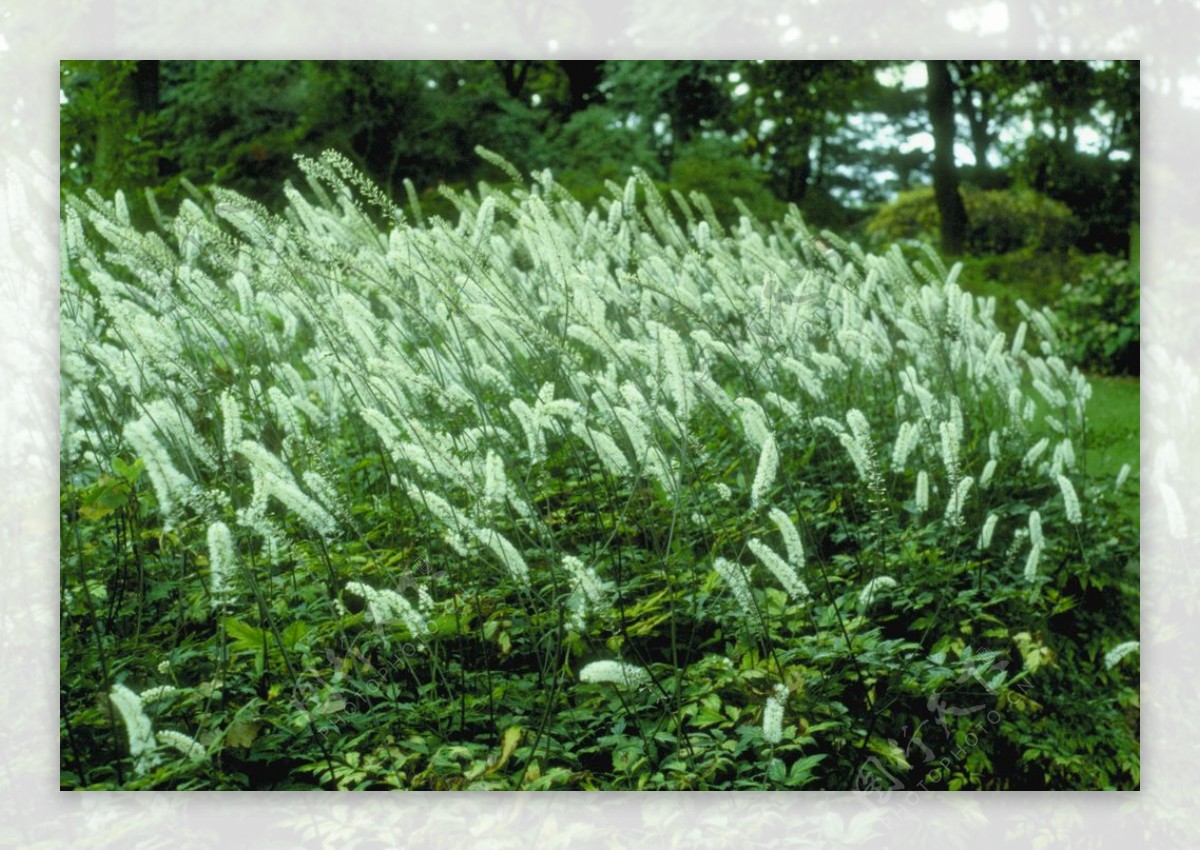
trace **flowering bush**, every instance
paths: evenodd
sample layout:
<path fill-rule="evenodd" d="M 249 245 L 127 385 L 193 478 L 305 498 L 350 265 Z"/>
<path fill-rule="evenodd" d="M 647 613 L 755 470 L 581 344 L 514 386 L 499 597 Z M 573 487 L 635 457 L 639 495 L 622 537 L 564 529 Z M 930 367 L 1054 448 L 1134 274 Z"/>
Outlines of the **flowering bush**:
<path fill-rule="evenodd" d="M 334 153 L 301 162 L 309 195 L 289 186 L 283 216 L 220 189 L 143 234 L 132 226 L 122 198 L 71 199 L 63 218 L 62 343 L 63 574 L 66 594 L 63 651 L 74 679 L 65 688 L 64 785 L 110 788 L 686 788 L 861 787 L 875 772 L 944 788 L 1136 785 L 1136 719 L 1116 714 L 1105 738 L 1086 747 L 1121 751 L 1095 770 L 1027 757 L 1021 744 L 1060 703 L 1137 690 L 1135 665 L 1102 666 L 1103 653 L 1136 633 L 1136 587 L 1122 572 L 1137 540 L 1113 538 L 1110 483 L 1089 482 L 1075 451 L 1086 439 L 1088 382 L 1058 356 L 1060 337 L 1050 314 L 1031 310 L 1012 339 L 995 326 L 994 303 L 967 296 L 932 251 L 922 265 L 810 234 L 795 212 L 768 226 L 746 219 L 725 230 L 701 195 L 683 201 L 677 218 L 645 177 L 635 175 L 594 210 L 579 205 L 544 172 L 529 183 L 509 167 L 512 192 L 451 193 L 458 221 L 405 215 Z M 179 694 L 147 716 L 122 683 L 161 684 L 166 672 Z M 111 678 L 129 736 L 89 700 L 91 676 Z M 951 760 L 968 734 L 988 743 Z M 157 739 L 150 732 L 167 722 L 188 730 Z"/>

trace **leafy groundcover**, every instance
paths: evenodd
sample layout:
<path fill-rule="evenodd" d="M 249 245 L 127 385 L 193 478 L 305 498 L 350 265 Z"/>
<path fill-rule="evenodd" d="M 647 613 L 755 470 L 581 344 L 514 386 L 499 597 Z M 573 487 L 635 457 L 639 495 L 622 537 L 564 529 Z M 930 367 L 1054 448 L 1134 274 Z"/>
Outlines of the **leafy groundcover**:
<path fill-rule="evenodd" d="M 794 210 L 780 221 L 721 227 L 704 196 L 664 198 L 638 173 L 588 209 L 542 173 L 526 178 L 486 152 L 512 189 L 453 194 L 457 222 L 397 208 L 336 154 L 299 162 L 307 185 L 288 188 L 282 215 L 218 188 L 141 228 L 122 198 L 69 198 L 62 219 L 62 463 L 61 786 L 72 789 L 858 789 L 1128 789 L 1138 787 L 1138 532 L 1115 508 L 1128 468 L 1115 481 L 1086 478 L 1089 383 L 1069 362 L 1053 314 L 1027 309 L 1015 335 L 997 329 L 994 302 L 966 295 L 932 249 L 916 264 L 809 232 Z"/>

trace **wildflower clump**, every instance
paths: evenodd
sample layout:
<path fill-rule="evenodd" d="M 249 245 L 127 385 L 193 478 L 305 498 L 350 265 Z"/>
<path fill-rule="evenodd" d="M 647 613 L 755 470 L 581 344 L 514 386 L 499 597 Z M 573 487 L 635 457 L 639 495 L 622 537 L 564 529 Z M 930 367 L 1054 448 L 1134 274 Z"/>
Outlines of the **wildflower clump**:
<path fill-rule="evenodd" d="M 756 769 L 729 766 L 727 752 L 762 705 L 762 734 L 787 782 L 838 784 L 912 718 L 891 689 L 954 680 L 968 644 L 1059 616 L 1046 607 L 1069 598 L 1118 551 L 1096 546 L 1104 495 L 1083 476 L 1088 381 L 1059 357 L 1053 315 L 1028 308 L 1012 337 L 995 322 L 996 302 L 967 294 L 935 252 L 870 254 L 832 234 L 813 235 L 794 208 L 778 222 L 719 221 L 704 197 L 665 196 L 638 172 L 590 207 L 573 199 L 548 171 L 470 192 L 444 189 L 440 212 L 395 207 L 341 156 L 298 159 L 301 183 L 286 188 L 280 215 L 219 187 L 144 233 L 99 195 L 68 199 L 64 209 L 62 409 L 64 492 L 64 565 L 112 552 L 104 571 L 69 589 L 81 621 L 111 586 L 112 641 L 141 635 L 155 616 L 176 683 L 193 675 L 209 695 L 261 695 L 267 730 L 317 732 L 301 745 L 275 731 L 257 747 L 309 749 L 303 768 L 324 785 L 530 786 L 638 765 L 638 781 L 664 788 L 753 785 Z M 193 759 L 189 771 L 214 771 L 223 730 L 248 743 L 254 735 L 206 708 L 195 736 L 154 729 L 143 709 L 186 705 L 164 687 L 138 695 L 118 685 L 111 692 L 137 766 L 149 769 L 161 744 Z M 788 701 L 799 712 L 817 733 L 782 739 Z M 494 754 L 497 723 L 518 731 Z M 330 759 L 322 743 L 344 733 Z"/>

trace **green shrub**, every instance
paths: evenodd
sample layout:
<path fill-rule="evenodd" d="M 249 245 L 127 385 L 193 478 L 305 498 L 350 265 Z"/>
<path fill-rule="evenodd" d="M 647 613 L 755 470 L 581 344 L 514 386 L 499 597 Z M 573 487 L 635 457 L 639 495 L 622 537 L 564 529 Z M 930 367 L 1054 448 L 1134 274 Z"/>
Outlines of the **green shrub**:
<path fill-rule="evenodd" d="M 736 223 L 740 214 L 733 201 L 738 198 L 759 221 L 773 221 L 783 216 L 787 207 L 767 187 L 768 176 L 739 154 L 729 150 L 724 145 L 695 143 L 684 149 L 671 165 L 668 188 L 678 190 L 687 198 L 693 192 L 698 192 L 710 199 L 717 217 L 723 224 L 730 225 Z"/>
<path fill-rule="evenodd" d="M 1075 251 L 1046 253 L 1024 249 L 1003 254 L 988 254 L 964 257 L 960 279 L 964 288 L 976 295 L 996 299 L 996 323 L 1009 334 L 1015 332 L 1023 318 L 1017 306 L 1017 301 L 1022 300 L 1031 305 L 1056 309 L 1062 282 L 1076 279 L 1085 262 L 1084 257 Z"/>
<path fill-rule="evenodd" d="M 1065 329 L 1064 340 L 1071 361 L 1092 372 L 1114 375 L 1138 375 L 1140 358 L 1140 273 L 1136 266 L 1125 260 L 1104 255 L 1088 257 L 1075 283 L 1065 283 L 1055 309 Z"/>
<path fill-rule="evenodd" d="M 966 252 L 977 254 L 988 253 L 999 254 L 1025 249 L 1042 252 L 1063 251 L 1072 244 L 1077 234 L 1077 225 L 1069 208 L 1029 190 L 983 190 L 964 186 L 962 193 L 968 219 Z M 888 244 L 906 240 L 937 242 L 939 219 L 933 188 L 927 187 L 905 193 L 879 211 L 867 225 L 866 231 L 870 239 L 879 244 Z"/>
<path fill-rule="evenodd" d="M 606 181 L 623 180 L 632 168 L 639 168 L 655 179 L 663 178 L 663 170 L 645 134 L 625 127 L 624 117 L 611 108 L 595 105 L 573 115 L 557 132 L 551 145 L 554 161 L 558 166 L 555 170 L 556 180 L 584 205 L 590 208 L 608 195 Z"/>

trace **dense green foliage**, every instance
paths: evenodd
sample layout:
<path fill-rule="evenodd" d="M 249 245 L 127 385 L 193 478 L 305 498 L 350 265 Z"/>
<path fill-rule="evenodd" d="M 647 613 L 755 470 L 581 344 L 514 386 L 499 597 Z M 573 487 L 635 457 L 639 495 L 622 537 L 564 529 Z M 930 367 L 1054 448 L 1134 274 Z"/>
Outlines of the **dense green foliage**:
<path fill-rule="evenodd" d="M 639 166 L 653 178 L 709 191 L 718 207 L 742 190 L 770 201 L 744 198 L 754 211 L 773 218 L 794 202 L 816 226 L 842 227 L 899 193 L 930 185 L 932 160 L 908 138 L 930 129 L 923 89 L 901 83 L 908 62 L 695 61 L 635 62 L 504 60 L 427 62 L 215 61 L 64 62 L 61 165 L 64 189 L 125 190 L 137 217 L 143 188 L 152 188 L 164 205 L 181 201 L 185 182 L 202 187 L 215 182 L 277 209 L 277 188 L 290 174 L 292 155 L 339 149 L 392 198 L 404 198 L 406 179 L 422 194 L 443 183 L 461 189 L 489 177 L 471 150 L 481 141 L 524 170 L 547 167 L 586 204 L 605 195 L 604 182 Z M 958 149 L 959 170 L 965 186 L 1028 188 L 1066 204 L 1078 219 L 1078 248 L 1127 255 L 1129 227 L 1137 221 L 1138 81 L 1137 62 L 1043 62 L 949 61 L 960 140 L 970 138 L 969 155 Z"/>
<path fill-rule="evenodd" d="M 972 255 L 1008 253 L 1024 249 L 1033 252 L 1063 252 L 1071 245 L 1077 232 L 1078 224 L 1068 207 L 1030 190 L 982 190 L 969 187 L 962 192 L 969 222 L 965 246 Z M 903 240 L 934 241 L 938 230 L 938 215 L 932 188 L 909 191 L 881 208 L 866 225 L 867 236 L 883 245 Z"/>
<path fill-rule="evenodd" d="M 1124 260 L 1098 255 L 1089 258 L 1080 274 L 1067 279 L 1060 298 L 1055 300 L 1062 318 L 1071 361 L 1089 370 L 1117 374 L 1139 374 L 1140 314 L 1140 273 L 1137 266 Z"/>
<path fill-rule="evenodd" d="M 1018 302 L 1052 307 L 1063 326 L 1064 349 L 1069 360 L 1096 374 L 1137 375 L 1140 371 L 1140 276 L 1136 264 L 1106 255 L 1086 255 L 1075 252 L 1041 252 L 1024 249 L 1003 254 L 986 254 L 964 260 L 963 286 L 974 294 L 997 299 L 996 322 L 1007 331 L 1015 331 L 1022 318 Z"/>
<path fill-rule="evenodd" d="M 724 225 L 703 195 L 661 195 L 651 173 L 612 183 L 592 207 L 579 204 L 547 172 L 530 181 L 506 165 L 506 187 L 449 193 L 453 214 L 397 208 L 341 156 L 302 161 L 307 186 L 287 189 L 279 214 L 224 189 L 142 228 L 119 197 L 70 198 L 63 220 L 62 786 L 75 789 L 1135 789 L 1139 783 L 1137 654 L 1105 656 L 1138 636 L 1137 526 L 1112 475 L 1095 475 L 1089 381 L 1062 359 L 1068 343 L 1052 315 L 1021 304 L 1019 329 L 998 326 L 995 300 L 970 297 L 931 250 L 916 262 L 811 234 L 794 208 L 781 220 Z M 671 182 L 703 179 L 672 168 Z"/>

